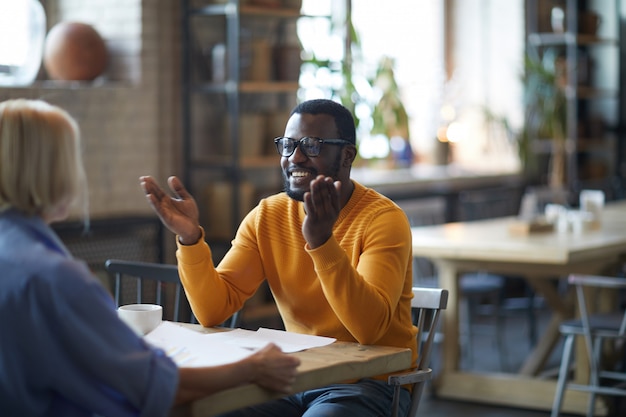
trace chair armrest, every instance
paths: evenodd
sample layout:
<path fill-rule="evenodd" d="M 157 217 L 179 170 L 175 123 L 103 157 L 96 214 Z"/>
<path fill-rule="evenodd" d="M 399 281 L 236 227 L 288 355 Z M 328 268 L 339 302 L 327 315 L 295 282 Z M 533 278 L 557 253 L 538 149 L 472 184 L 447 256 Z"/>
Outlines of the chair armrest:
<path fill-rule="evenodd" d="M 405 373 L 395 374 L 388 377 L 388 384 L 392 386 L 413 384 L 429 380 L 432 378 L 432 368 L 427 369 L 410 371 Z"/>

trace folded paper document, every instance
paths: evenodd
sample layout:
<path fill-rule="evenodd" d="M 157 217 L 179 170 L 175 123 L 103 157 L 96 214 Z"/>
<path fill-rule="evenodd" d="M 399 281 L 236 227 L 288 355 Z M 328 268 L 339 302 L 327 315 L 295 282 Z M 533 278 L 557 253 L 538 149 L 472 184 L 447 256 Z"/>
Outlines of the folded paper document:
<path fill-rule="evenodd" d="M 180 366 L 213 366 L 235 362 L 249 355 L 255 350 L 261 348 L 271 342 L 277 345 L 285 352 L 289 353 L 326 345 L 333 343 L 336 339 L 332 338 L 294 333 L 271 329 L 261 328 L 256 331 L 237 329 L 230 331 L 207 333 L 198 332 L 176 323 L 164 321 L 155 329 L 145 336 L 145 340 L 162 350 Z"/>
<path fill-rule="evenodd" d="M 256 331 L 237 329 L 231 331 L 209 334 L 205 335 L 213 341 L 218 341 L 244 348 L 253 349 L 260 348 L 271 342 L 280 347 L 283 352 L 290 353 L 321 346 L 327 345 L 333 343 L 336 339 L 332 338 L 301 334 L 265 328 L 260 328 Z"/>

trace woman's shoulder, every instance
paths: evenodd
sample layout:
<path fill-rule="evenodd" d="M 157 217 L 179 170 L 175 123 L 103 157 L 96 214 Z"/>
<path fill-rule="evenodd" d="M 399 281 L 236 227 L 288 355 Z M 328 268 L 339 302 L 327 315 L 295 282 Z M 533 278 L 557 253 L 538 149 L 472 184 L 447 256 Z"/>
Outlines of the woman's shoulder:
<path fill-rule="evenodd" d="M 93 277 L 88 267 L 84 262 L 74 259 L 62 249 L 44 240 L 44 238 L 31 230 L 21 227 L 8 227 L 4 226 L 1 230 L 8 233 L 0 233 L 0 268 L 3 272 L 3 286 L 12 286 L 21 287 L 32 286 L 49 292 L 53 287 L 65 287 L 69 290 L 75 289 L 83 284 L 89 284 Z"/>

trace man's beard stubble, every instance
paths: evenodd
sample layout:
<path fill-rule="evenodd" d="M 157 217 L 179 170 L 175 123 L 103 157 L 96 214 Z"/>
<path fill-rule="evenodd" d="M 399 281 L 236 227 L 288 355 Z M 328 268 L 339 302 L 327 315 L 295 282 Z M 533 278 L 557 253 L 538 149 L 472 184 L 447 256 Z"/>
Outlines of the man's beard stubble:
<path fill-rule="evenodd" d="M 289 184 L 289 181 L 286 173 L 283 171 L 284 186 L 284 190 L 287 195 L 294 200 L 298 201 L 303 202 L 304 198 L 304 194 L 310 190 L 292 190 Z M 335 182 L 337 180 L 341 164 L 341 153 L 339 153 L 336 158 L 331 167 L 331 172 L 323 175 L 332 177 Z M 313 176 L 315 179 L 318 175 L 317 171 L 313 170 Z"/>

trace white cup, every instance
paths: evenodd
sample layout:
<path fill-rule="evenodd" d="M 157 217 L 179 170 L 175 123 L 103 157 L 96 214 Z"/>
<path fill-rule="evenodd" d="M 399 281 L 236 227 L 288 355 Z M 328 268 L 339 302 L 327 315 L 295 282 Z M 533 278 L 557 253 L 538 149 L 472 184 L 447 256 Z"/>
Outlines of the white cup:
<path fill-rule="evenodd" d="M 605 203 L 605 193 L 601 190 L 581 190 L 579 197 L 580 210 L 586 212 L 591 213 L 593 221 L 600 222 L 602 213 Z"/>
<path fill-rule="evenodd" d="M 592 223 L 593 218 L 592 214 L 588 212 L 579 210 L 573 210 L 568 212 L 568 218 L 570 226 L 571 231 L 575 234 L 579 234 L 590 229 L 591 221 Z"/>
<path fill-rule="evenodd" d="M 123 321 L 137 333 L 142 336 L 155 329 L 162 321 L 162 308 L 160 305 L 152 304 L 130 304 L 121 306 L 117 309 L 119 318 Z"/>
<path fill-rule="evenodd" d="M 545 205 L 545 210 L 544 212 L 545 218 L 548 223 L 555 224 L 558 222 L 560 216 L 567 212 L 567 208 L 565 206 L 557 204 L 550 204 Z"/>

